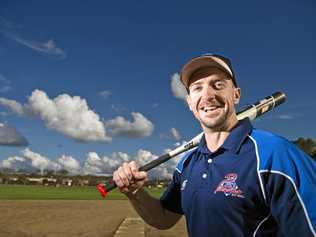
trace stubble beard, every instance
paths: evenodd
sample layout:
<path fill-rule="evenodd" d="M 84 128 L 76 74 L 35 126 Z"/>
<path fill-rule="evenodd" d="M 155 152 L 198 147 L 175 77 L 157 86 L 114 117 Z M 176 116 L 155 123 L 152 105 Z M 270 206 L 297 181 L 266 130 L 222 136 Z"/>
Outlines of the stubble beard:
<path fill-rule="evenodd" d="M 224 131 L 228 130 L 231 126 L 230 122 L 230 118 L 233 112 L 229 110 L 227 105 L 225 105 L 225 106 L 219 115 L 214 118 L 200 118 L 199 120 L 204 131 L 208 130 L 214 132 Z"/>

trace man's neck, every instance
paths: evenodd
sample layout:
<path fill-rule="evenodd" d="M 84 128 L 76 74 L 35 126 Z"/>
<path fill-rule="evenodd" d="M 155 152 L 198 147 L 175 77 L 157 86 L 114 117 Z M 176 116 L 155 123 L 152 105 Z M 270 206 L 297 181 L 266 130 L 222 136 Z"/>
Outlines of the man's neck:
<path fill-rule="evenodd" d="M 237 117 L 234 117 L 226 126 L 218 130 L 213 130 L 208 128 L 204 128 L 205 139 L 207 147 L 211 152 L 214 152 L 219 149 L 218 148 L 222 146 L 226 139 L 229 135 L 231 131 L 236 125 L 238 122 L 238 121 Z"/>

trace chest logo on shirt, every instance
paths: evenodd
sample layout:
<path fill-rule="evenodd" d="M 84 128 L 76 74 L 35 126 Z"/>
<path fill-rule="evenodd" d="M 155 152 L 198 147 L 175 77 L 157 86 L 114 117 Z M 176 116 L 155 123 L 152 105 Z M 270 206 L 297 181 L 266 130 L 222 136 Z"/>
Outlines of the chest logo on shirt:
<path fill-rule="evenodd" d="M 214 193 L 221 192 L 223 192 L 225 196 L 231 196 L 235 197 L 244 198 L 243 192 L 241 191 L 237 185 L 236 181 L 238 177 L 239 176 L 235 173 L 230 173 L 226 175 L 225 174 L 224 180 L 221 181 L 218 185 Z"/>

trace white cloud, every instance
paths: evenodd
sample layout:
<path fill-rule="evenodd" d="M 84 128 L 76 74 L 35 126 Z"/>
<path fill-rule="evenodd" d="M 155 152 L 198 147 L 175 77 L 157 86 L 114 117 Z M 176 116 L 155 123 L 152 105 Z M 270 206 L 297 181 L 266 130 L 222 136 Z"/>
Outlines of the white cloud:
<path fill-rule="evenodd" d="M 49 55 L 63 59 L 66 58 L 66 53 L 61 48 L 57 46 L 54 40 L 52 39 L 47 40 L 47 42 L 39 42 L 32 40 L 27 40 L 22 37 L 18 36 L 18 35 L 15 31 L 17 27 L 17 25 L 1 17 L 0 18 L 0 33 L 1 33 L 8 38 L 15 41 L 16 42 L 37 52 L 44 54 Z"/>
<path fill-rule="evenodd" d="M 140 165 L 138 166 L 142 166 L 157 158 L 158 157 L 151 152 L 146 150 L 140 149 L 140 151 L 139 149 L 133 158 L 133 160 L 134 160 Z"/>
<path fill-rule="evenodd" d="M 9 157 L 0 163 L 0 167 L 16 169 L 23 167 L 25 169 L 35 169 L 39 170 L 43 174 L 44 170 L 51 170 L 55 171 L 62 170 L 67 170 L 71 174 L 80 174 L 82 170 L 79 161 L 72 157 L 71 156 L 63 155 L 54 161 L 50 160 L 49 158 L 42 155 L 38 153 L 34 152 L 27 148 L 21 151 L 21 156 L 17 156 Z"/>
<path fill-rule="evenodd" d="M 177 73 L 176 73 L 172 75 L 171 80 L 171 90 L 174 96 L 179 99 L 186 101 L 187 93 L 186 89 L 185 88 L 182 83 L 181 83 L 179 74 Z"/>
<path fill-rule="evenodd" d="M 133 121 L 130 122 L 123 117 L 119 116 L 111 120 L 105 121 L 96 113 L 88 107 L 86 100 L 78 96 L 71 96 L 67 94 L 61 94 L 51 100 L 44 91 L 38 90 L 34 90 L 25 105 L 22 105 L 14 100 L 12 100 L 0 97 L 0 105 L 7 107 L 13 112 L 18 115 L 25 116 L 30 116 L 41 119 L 47 127 L 63 134 L 77 141 L 84 142 L 112 142 L 112 136 L 123 136 L 131 138 L 137 138 L 150 136 L 154 129 L 153 123 L 140 113 L 136 112 L 132 113 Z"/>
<path fill-rule="evenodd" d="M 86 174 L 103 174 L 112 175 L 113 172 L 121 165 L 125 162 L 129 162 L 129 158 L 128 154 L 121 152 L 116 152 L 112 153 L 109 157 L 105 155 L 102 159 L 97 153 L 93 152 L 89 152 L 83 166 L 83 173 Z"/>
<path fill-rule="evenodd" d="M 28 142 L 24 136 L 13 127 L 10 126 L 6 124 L 0 123 L 0 145 L 11 146 L 24 146 L 28 145 Z"/>
<path fill-rule="evenodd" d="M 102 173 L 103 165 L 102 159 L 99 157 L 97 153 L 93 152 L 89 152 L 87 155 L 87 157 L 84 163 L 83 170 L 84 174 L 100 174 Z"/>
<path fill-rule="evenodd" d="M 17 165 L 16 163 L 20 162 L 24 162 L 26 160 L 22 157 L 14 156 L 13 157 L 9 157 L 1 162 L 1 167 L 7 168 L 11 168 L 14 169 Z"/>
<path fill-rule="evenodd" d="M 79 161 L 72 157 L 73 156 L 62 155 L 61 157 L 57 159 L 57 163 L 62 167 L 59 169 L 63 169 L 68 171 L 69 173 L 74 174 L 80 174 L 81 172 L 81 167 Z"/>
<path fill-rule="evenodd" d="M 158 107 L 160 105 L 158 103 L 154 103 L 153 105 L 152 103 L 152 108 L 154 108 L 154 109 Z"/>
<path fill-rule="evenodd" d="M 168 161 L 150 170 L 148 174 L 150 179 L 171 179 L 177 163 L 178 163 L 179 158 L 178 156 L 172 158 Z M 136 161 L 140 166 L 142 166 L 150 162 L 158 157 L 158 156 L 149 151 L 141 149 L 139 150 L 138 150 L 134 157 L 131 159 Z M 167 149 L 163 152 L 167 153 L 171 150 Z"/>
<path fill-rule="evenodd" d="M 39 169 L 41 172 L 42 174 L 45 169 L 50 170 L 57 170 L 61 169 L 61 166 L 55 162 L 52 161 L 46 157 L 34 152 L 27 148 L 21 151 L 22 154 L 25 159 L 30 161 L 32 166 L 33 167 Z"/>
<path fill-rule="evenodd" d="M 160 135 L 160 139 L 166 139 L 170 140 L 171 139 L 175 141 L 180 141 L 181 139 L 181 135 L 179 131 L 175 128 L 171 128 L 167 134 L 165 133 L 161 133 Z"/>
<path fill-rule="evenodd" d="M 108 156 L 100 157 L 97 153 L 93 152 L 88 153 L 83 168 L 83 174 L 101 174 L 112 175 L 115 170 L 125 162 L 129 162 L 133 160 L 137 163 L 140 167 L 150 162 L 158 157 L 158 156 L 147 150 L 141 149 L 137 151 L 135 155 L 131 157 L 127 154 L 122 152 L 115 152 Z M 149 175 L 150 179 L 157 179 L 155 178 L 164 179 L 170 179 L 172 176 L 176 165 L 178 161 L 178 157 L 174 157 L 169 161 L 149 171 Z M 168 153 L 168 150 L 164 151 Z"/>
<path fill-rule="evenodd" d="M 86 142 L 98 141 L 103 142 L 110 142 L 111 138 L 107 136 L 104 125 L 98 114 L 91 110 L 88 106 L 85 99 L 83 99 L 78 96 L 74 96 L 72 97 L 67 94 L 60 95 L 53 99 L 50 99 L 45 92 L 38 90 L 34 90 L 28 99 L 28 103 L 23 106 L 18 102 L 4 98 L 0 98 L 0 104 L 9 108 L 15 113 L 19 115 L 31 115 L 39 118 L 44 121 L 47 127 L 57 131 L 77 141 Z"/>
<path fill-rule="evenodd" d="M 19 103 L 14 100 L 7 99 L 2 97 L 0 97 L 0 105 L 6 106 L 7 107 L 13 112 L 19 115 L 25 115 L 28 113 L 24 110 L 26 109 Z"/>
<path fill-rule="evenodd" d="M 58 131 L 78 141 L 97 141 L 110 142 L 111 138 L 106 135 L 104 125 L 101 121 L 99 115 L 90 109 L 87 104 L 85 99 L 81 99 L 78 95 L 72 97 L 67 94 L 63 94 L 58 96 L 52 100 L 47 96 L 45 92 L 38 90 L 34 90 L 28 101 L 29 106 L 34 114 L 39 116 L 42 120 L 46 122 L 47 127 Z"/>
<path fill-rule="evenodd" d="M 181 140 L 181 136 L 179 132 L 176 128 L 171 128 L 170 130 L 171 138 L 175 140 L 176 141 L 177 141 Z"/>
<path fill-rule="evenodd" d="M 35 51 L 40 53 L 57 57 L 61 59 L 67 58 L 66 57 L 66 53 L 62 49 L 58 47 L 53 39 L 50 39 L 46 42 L 36 42 L 31 40 L 27 40 L 17 36 L 17 35 L 11 33 L 5 32 L 4 35 L 20 44 L 29 48 Z"/>
<path fill-rule="evenodd" d="M 154 129 L 154 124 L 150 121 L 140 113 L 134 112 L 132 113 L 133 121 L 131 122 L 126 120 L 124 117 L 120 116 L 106 122 L 105 124 L 106 128 L 108 131 L 112 136 L 122 136 L 126 137 L 137 138 L 146 137 L 151 135 Z"/>
<path fill-rule="evenodd" d="M 111 107 L 112 110 L 116 112 L 120 112 L 127 111 L 127 108 L 122 105 L 116 105 L 112 104 Z"/>
<path fill-rule="evenodd" d="M 15 156 L 9 157 L 1 162 L 0 163 L 0 167 L 15 169 L 21 167 L 34 168 L 39 170 L 43 173 L 44 170 L 54 170 L 52 171 L 66 170 L 71 174 L 112 175 L 115 170 L 125 162 L 129 162 L 135 160 L 140 167 L 156 159 L 158 156 L 147 150 L 139 149 L 133 157 L 123 152 L 115 152 L 108 156 L 101 157 L 95 152 L 90 152 L 86 155 L 86 159 L 81 168 L 80 162 L 72 156 L 63 155 L 55 160 L 51 160 L 48 158 L 27 148 L 21 151 L 22 156 Z M 171 179 L 176 165 L 179 160 L 179 156 L 177 156 L 149 171 L 149 175 L 150 179 Z M 167 148 L 164 152 L 166 153 L 171 150 Z"/>
<path fill-rule="evenodd" d="M 295 116 L 294 115 L 286 114 L 279 114 L 281 115 L 276 115 L 277 120 L 278 119 L 285 120 L 290 120 L 295 119 Z"/>
<path fill-rule="evenodd" d="M 102 90 L 104 91 L 99 92 L 99 95 L 104 99 L 110 98 L 109 97 L 113 94 L 111 92 L 107 90 Z"/>

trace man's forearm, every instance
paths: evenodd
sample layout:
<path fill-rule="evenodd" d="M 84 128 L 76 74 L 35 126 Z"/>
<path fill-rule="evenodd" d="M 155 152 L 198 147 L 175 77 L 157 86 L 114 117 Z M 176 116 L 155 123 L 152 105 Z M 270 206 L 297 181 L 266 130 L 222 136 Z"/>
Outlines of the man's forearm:
<path fill-rule="evenodd" d="M 161 205 L 160 200 L 153 197 L 148 194 L 144 189 L 141 189 L 136 192 L 132 193 L 128 193 L 127 196 L 132 204 L 134 208 L 137 212 L 143 219 L 146 223 L 159 229 L 167 229 L 173 226 L 181 217 L 181 215 L 171 212 L 167 210 Z"/>

